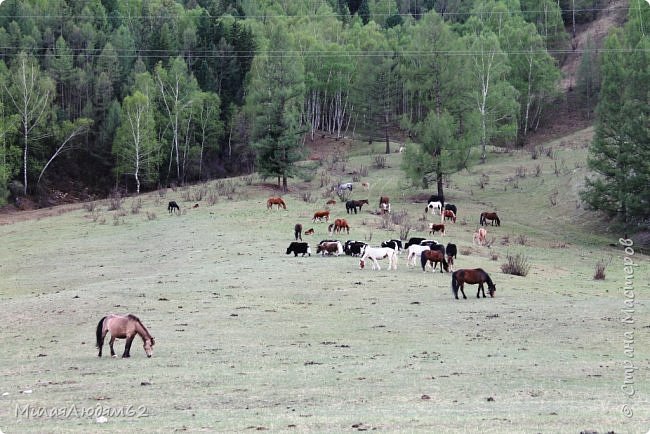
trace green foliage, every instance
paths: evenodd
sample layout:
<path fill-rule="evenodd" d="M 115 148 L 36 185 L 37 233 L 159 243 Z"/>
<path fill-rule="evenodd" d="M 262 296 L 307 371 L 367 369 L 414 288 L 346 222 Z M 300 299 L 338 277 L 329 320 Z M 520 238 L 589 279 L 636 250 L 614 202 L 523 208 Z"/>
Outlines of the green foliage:
<path fill-rule="evenodd" d="M 300 59 L 290 58 L 289 53 L 293 46 L 285 28 L 279 24 L 270 28 L 268 39 L 272 51 L 267 52 L 255 59 L 252 67 L 251 90 L 247 99 L 247 107 L 253 126 L 253 144 L 257 157 L 257 168 L 262 177 L 277 177 L 282 179 L 282 188 L 287 190 L 287 178 L 293 176 L 295 172 L 294 163 L 303 158 L 302 135 L 300 128 L 300 116 L 304 95 L 304 67 Z"/>
<path fill-rule="evenodd" d="M 589 205 L 612 216 L 616 216 L 625 222 L 643 222 L 650 218 L 650 169 L 647 163 L 650 159 L 650 131 L 648 127 L 650 119 L 650 37 L 640 30 L 642 23 L 650 19 L 650 12 L 647 7 L 643 12 L 630 8 L 628 24 L 623 32 L 615 32 L 607 38 L 602 60 L 602 84 L 597 112 L 596 134 L 590 148 L 589 168 L 596 173 L 587 180 L 582 196 Z"/>

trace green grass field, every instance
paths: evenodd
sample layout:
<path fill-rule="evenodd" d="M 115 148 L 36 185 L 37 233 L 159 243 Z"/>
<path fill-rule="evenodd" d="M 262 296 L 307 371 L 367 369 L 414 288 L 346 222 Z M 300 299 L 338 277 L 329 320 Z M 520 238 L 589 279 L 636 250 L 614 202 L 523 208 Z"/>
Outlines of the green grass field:
<path fill-rule="evenodd" d="M 650 428 L 648 257 L 615 246 L 622 235 L 581 205 L 577 193 L 586 173 L 586 144 L 591 131 L 584 131 L 548 146 L 555 152 L 532 159 L 528 152 L 491 153 L 487 163 L 452 176 L 445 198 L 459 207 L 459 221 L 437 240 L 459 245 L 457 268 L 483 267 L 497 284 L 496 298 L 476 299 L 476 286 L 466 287 L 467 301 L 452 298 L 449 275 L 407 268 L 405 254 L 400 255 L 397 271 L 359 269 L 358 258 L 316 256 L 315 244 L 328 237 L 325 223 L 311 223 L 311 215 L 328 200 L 316 174 L 310 182 L 293 181 L 291 192 L 284 196 L 289 209 L 267 211 L 265 201 L 275 191 L 259 180 L 242 178 L 142 195 L 139 213 L 131 213 L 135 198 L 125 198 L 121 211 L 108 211 L 108 201 L 62 208 L 58 215 L 17 221 L 0 227 L 3 248 L 0 252 L 0 343 L 0 431 L 5 432 L 237 432 L 268 430 L 275 432 L 341 432 L 375 430 L 390 432 L 565 433 L 593 432 L 644 433 Z M 401 155 L 391 154 L 384 169 L 374 169 L 372 150 L 357 150 L 349 160 L 335 166 L 330 181 L 351 181 L 351 171 L 367 166 L 370 192 L 355 189 L 352 198 L 371 200 L 358 215 L 346 215 L 342 202 L 331 207 L 333 217 L 348 217 L 352 230 L 338 239 L 358 239 L 376 245 L 410 226 L 409 236 L 424 236 L 432 215 L 423 216 L 424 204 L 415 200 L 432 193 L 407 186 L 399 169 Z M 110 359 L 106 342 L 103 358 L 98 360 L 94 334 L 98 320 L 109 312 L 137 314 L 157 340 L 153 357 L 147 360 L 138 337 L 128 359 Z M 487 227 L 491 247 L 472 246 L 472 235 L 482 210 L 498 210 L 502 227 Z M 305 238 L 313 247 L 312 257 L 285 255 L 296 222 L 317 232 Z M 504 274 L 499 269 L 508 254 L 525 254 L 531 266 L 527 278 Z M 390 195 L 393 214 L 404 213 L 402 225 L 385 222 L 375 213 L 379 195 Z M 598 261 L 607 263 L 605 280 L 592 279 Z M 176 199 L 184 212 L 169 216 L 165 204 Z M 625 268 L 625 256 L 639 267 Z M 116 350 L 121 355 L 125 341 L 117 341 Z"/>

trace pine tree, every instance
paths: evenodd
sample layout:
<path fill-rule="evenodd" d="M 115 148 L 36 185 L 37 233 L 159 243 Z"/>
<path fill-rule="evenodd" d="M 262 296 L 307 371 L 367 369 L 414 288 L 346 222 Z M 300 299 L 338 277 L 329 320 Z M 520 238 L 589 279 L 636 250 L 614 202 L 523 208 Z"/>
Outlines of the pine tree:
<path fill-rule="evenodd" d="M 277 176 L 283 190 L 287 191 L 287 178 L 292 176 L 295 170 L 294 163 L 302 158 L 302 140 L 300 128 L 300 117 L 304 94 L 304 66 L 301 59 L 290 57 L 291 44 L 286 27 L 281 25 L 272 25 L 268 46 L 273 47 L 273 51 L 268 51 L 255 58 L 253 64 L 250 91 L 247 100 L 247 106 L 253 125 L 253 147 L 256 151 L 258 172 L 264 177 Z"/>
<path fill-rule="evenodd" d="M 648 163 L 650 158 L 650 87 L 650 38 L 642 30 L 642 24 L 650 19 L 647 7 L 644 14 L 630 9 L 630 21 L 623 32 L 616 32 L 608 37 L 602 59 L 602 81 L 595 136 L 590 148 L 589 167 L 596 175 L 587 179 L 582 198 L 593 208 L 604 212 L 611 217 L 616 216 L 628 223 L 644 221 L 650 218 L 650 167 Z"/>

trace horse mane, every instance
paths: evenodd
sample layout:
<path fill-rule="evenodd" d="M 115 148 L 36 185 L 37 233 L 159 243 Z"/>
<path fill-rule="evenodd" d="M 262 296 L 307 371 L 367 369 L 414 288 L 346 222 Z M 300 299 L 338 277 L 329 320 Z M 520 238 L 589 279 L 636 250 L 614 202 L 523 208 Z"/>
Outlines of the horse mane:
<path fill-rule="evenodd" d="M 485 275 L 486 283 L 487 283 L 489 288 L 494 286 L 494 284 L 489 275 L 486 271 L 481 268 L 478 269 L 478 270 Z"/>
<path fill-rule="evenodd" d="M 141 321 L 138 317 L 132 314 L 128 314 L 127 317 L 128 318 L 132 320 L 137 322 L 142 328 L 146 333 L 146 334 L 150 339 L 154 339 L 153 338 L 148 330 Z M 143 340 L 145 340 L 145 336 L 141 336 Z"/>

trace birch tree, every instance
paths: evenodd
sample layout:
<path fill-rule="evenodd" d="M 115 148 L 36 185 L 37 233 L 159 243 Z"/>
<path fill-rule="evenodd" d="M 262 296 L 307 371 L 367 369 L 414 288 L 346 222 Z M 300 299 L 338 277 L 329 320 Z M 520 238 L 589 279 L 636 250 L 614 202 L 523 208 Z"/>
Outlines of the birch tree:
<path fill-rule="evenodd" d="M 160 61 L 155 68 L 155 75 L 162 104 L 167 115 L 171 132 L 171 140 L 168 176 L 175 162 L 177 180 L 183 179 L 181 172 L 182 163 L 180 153 L 182 128 L 191 112 L 192 106 L 195 102 L 196 93 L 198 89 L 198 85 L 194 77 L 190 75 L 187 66 L 182 58 L 178 57 L 171 60 L 169 68 L 165 69 Z"/>
<path fill-rule="evenodd" d="M 22 51 L 14 61 L 10 73 L 13 78 L 10 85 L 3 84 L 4 89 L 17 112 L 19 117 L 21 138 L 23 147 L 22 166 L 24 195 L 28 193 L 28 176 L 30 143 L 40 137 L 31 135 L 40 128 L 45 126 L 48 119 L 50 104 L 53 98 L 55 86 L 52 80 L 41 72 L 38 62 L 32 57 Z"/>
<path fill-rule="evenodd" d="M 480 117 L 480 135 L 481 161 L 485 162 L 487 157 L 486 147 L 493 139 L 506 140 L 513 138 L 516 133 L 517 91 L 506 79 L 509 69 L 507 63 L 507 56 L 501 51 L 498 39 L 492 32 L 484 31 L 477 35 L 471 35 L 469 41 L 469 48 L 471 55 L 471 67 L 473 91 L 476 108 Z"/>
<path fill-rule="evenodd" d="M 154 122 L 147 96 L 136 90 L 134 94 L 125 98 L 122 113 L 122 122 L 117 132 L 113 148 L 113 152 L 117 161 L 116 167 L 117 175 L 124 174 L 133 175 L 136 183 L 136 192 L 140 193 L 142 181 L 151 181 L 157 173 L 159 161 L 160 161 L 159 148 L 155 140 L 155 129 Z"/>

